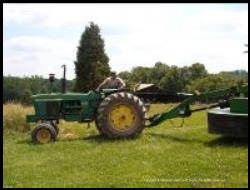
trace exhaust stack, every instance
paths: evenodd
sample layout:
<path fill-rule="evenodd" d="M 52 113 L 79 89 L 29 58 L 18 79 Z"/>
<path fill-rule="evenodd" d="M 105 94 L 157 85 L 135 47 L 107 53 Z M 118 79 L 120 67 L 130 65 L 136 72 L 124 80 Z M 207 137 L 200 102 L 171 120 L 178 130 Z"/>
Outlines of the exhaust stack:
<path fill-rule="evenodd" d="M 66 65 L 62 65 L 63 69 L 63 78 L 61 79 L 62 81 L 62 85 L 61 92 L 64 93 L 66 92 Z"/>

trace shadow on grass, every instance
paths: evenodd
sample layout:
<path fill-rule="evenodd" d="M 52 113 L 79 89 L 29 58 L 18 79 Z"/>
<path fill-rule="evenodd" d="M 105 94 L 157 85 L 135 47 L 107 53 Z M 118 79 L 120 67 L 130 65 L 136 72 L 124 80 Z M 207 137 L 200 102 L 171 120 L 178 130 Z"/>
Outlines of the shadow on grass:
<path fill-rule="evenodd" d="M 45 145 L 43 144 L 41 144 L 37 143 L 39 144 L 33 143 L 31 139 L 24 139 L 26 140 L 21 140 L 17 141 L 17 144 L 21 144 L 34 145 Z M 58 139 L 55 141 L 47 143 L 46 144 L 50 144 L 58 142 L 62 142 L 73 141 L 82 140 L 79 138 L 75 138 L 77 139 Z"/>
<path fill-rule="evenodd" d="M 134 139 L 136 138 L 125 138 L 127 139 L 119 138 L 110 138 L 106 136 L 98 134 L 99 135 L 91 135 L 87 137 L 84 137 L 83 140 L 93 141 L 96 142 L 100 143 L 107 142 L 122 141 L 129 141 Z"/>
<path fill-rule="evenodd" d="M 218 138 L 217 138 L 211 141 L 207 142 L 204 143 L 204 145 L 211 147 L 215 147 L 219 146 L 228 147 L 226 146 L 231 147 L 229 146 L 238 147 L 248 147 L 248 138 L 231 137 L 220 137 Z"/>
<path fill-rule="evenodd" d="M 146 134 L 148 135 L 159 138 L 169 139 L 169 140 L 185 143 L 196 143 L 194 142 L 200 143 L 204 143 L 204 141 L 198 139 L 192 138 L 193 139 L 187 138 L 179 137 L 167 134 L 163 134 L 149 133 L 150 134 Z"/>
<path fill-rule="evenodd" d="M 111 139 L 105 136 L 101 135 L 92 135 L 90 136 L 85 137 L 69 138 L 58 139 L 54 142 L 67 142 L 81 140 L 86 140 L 100 143 L 107 142 L 111 142 L 116 141 L 121 139 Z M 25 139 L 21 140 L 19 140 L 18 139 L 17 144 L 25 144 L 34 145 L 34 144 L 31 139 Z"/>
<path fill-rule="evenodd" d="M 248 147 L 248 138 L 228 137 L 220 137 L 207 142 L 198 139 L 190 138 L 179 137 L 167 134 L 162 134 L 150 133 L 146 135 L 158 138 L 162 138 L 178 142 L 185 143 L 202 143 L 206 146 L 211 147 L 216 147 L 220 146 L 225 147 Z M 67 139 L 57 139 L 57 141 L 68 141 L 85 140 L 100 143 L 110 142 L 119 141 L 132 141 L 136 139 L 137 138 L 121 139 L 112 139 L 107 137 L 103 135 L 97 134 L 99 135 L 92 135 L 85 137 L 81 138 Z M 34 145 L 34 144 L 31 139 L 22 139 L 24 140 L 19 140 L 18 139 L 17 144 L 25 144 Z"/>

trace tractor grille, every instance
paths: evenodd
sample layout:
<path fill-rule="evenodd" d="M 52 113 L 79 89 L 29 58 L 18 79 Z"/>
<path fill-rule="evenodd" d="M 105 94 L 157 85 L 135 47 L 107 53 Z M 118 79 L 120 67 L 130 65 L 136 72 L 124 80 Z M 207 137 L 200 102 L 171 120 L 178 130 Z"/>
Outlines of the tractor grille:
<path fill-rule="evenodd" d="M 54 116 L 59 115 L 60 107 L 60 103 L 57 101 L 52 102 L 51 100 L 51 102 L 47 102 L 46 105 L 46 111 L 47 115 L 52 116 Z"/>

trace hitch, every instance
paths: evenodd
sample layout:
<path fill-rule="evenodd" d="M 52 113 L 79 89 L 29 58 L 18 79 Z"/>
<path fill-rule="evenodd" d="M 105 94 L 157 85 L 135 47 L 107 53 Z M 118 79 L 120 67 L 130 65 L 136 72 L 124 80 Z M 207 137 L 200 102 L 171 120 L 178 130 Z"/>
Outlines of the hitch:
<path fill-rule="evenodd" d="M 151 127 L 157 126 L 161 121 L 162 114 L 156 114 L 151 117 L 146 119 L 147 120 L 151 123 L 150 124 L 145 126 L 150 128 Z"/>
<path fill-rule="evenodd" d="M 167 120 L 177 118 L 183 118 L 191 116 L 192 113 L 209 109 L 217 107 L 224 108 L 229 107 L 229 97 L 234 95 L 239 92 L 234 88 L 230 88 L 230 89 L 221 90 L 203 93 L 204 94 L 196 94 L 186 99 L 172 109 L 168 111 L 161 113 L 156 114 L 151 117 L 146 119 L 146 120 L 150 122 L 149 124 L 145 126 L 150 128 L 156 126 L 161 123 Z M 194 109 L 190 110 L 190 105 L 194 102 L 198 100 L 210 99 L 214 99 L 215 98 L 219 99 L 222 98 L 224 100 L 220 100 L 216 103 L 199 108 Z"/>

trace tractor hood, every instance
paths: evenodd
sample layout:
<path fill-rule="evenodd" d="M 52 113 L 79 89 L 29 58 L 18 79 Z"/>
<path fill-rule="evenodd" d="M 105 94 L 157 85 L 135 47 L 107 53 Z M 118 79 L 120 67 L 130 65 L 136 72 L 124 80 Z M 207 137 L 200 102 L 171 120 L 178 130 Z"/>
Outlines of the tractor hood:
<path fill-rule="evenodd" d="M 117 89 L 103 89 L 102 91 L 98 92 L 92 90 L 86 93 L 70 93 L 72 92 L 66 93 L 57 93 L 39 94 L 31 96 L 32 100 L 67 100 L 72 100 L 76 99 L 80 100 L 91 99 L 95 99 L 101 96 L 102 97 L 104 97 L 112 93 L 117 91 Z"/>
<path fill-rule="evenodd" d="M 80 99 L 84 98 L 88 96 L 92 96 L 91 95 L 96 93 L 92 91 L 91 91 L 87 93 L 57 93 L 43 94 L 39 94 L 31 96 L 32 100 L 43 99 L 61 99 L 65 100 L 74 99 Z"/>

